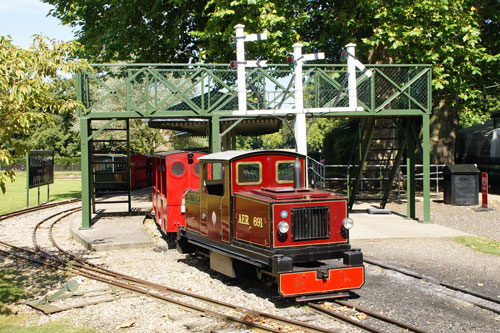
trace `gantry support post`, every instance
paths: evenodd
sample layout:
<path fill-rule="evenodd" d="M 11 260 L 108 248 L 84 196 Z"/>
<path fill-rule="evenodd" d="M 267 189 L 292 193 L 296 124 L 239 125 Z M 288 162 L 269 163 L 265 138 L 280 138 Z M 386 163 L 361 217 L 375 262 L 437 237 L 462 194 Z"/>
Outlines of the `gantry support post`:
<path fill-rule="evenodd" d="M 411 133 L 407 133 L 408 137 L 407 158 L 406 164 L 407 168 L 406 167 L 407 172 L 406 176 L 407 180 L 407 217 L 412 219 L 416 219 L 415 202 L 415 192 L 416 188 L 415 186 L 416 182 L 415 175 L 415 147 L 416 149 L 415 141 L 416 139 L 412 131 Z M 409 132 L 413 129 L 414 123 L 412 118 L 410 125 L 406 128 Z"/>
<path fill-rule="evenodd" d="M 220 117 L 215 116 L 211 118 L 210 123 L 210 141 L 211 153 L 220 152 L 221 150 L 221 146 L 220 125 Z"/>
<path fill-rule="evenodd" d="M 90 178 L 91 174 L 90 169 L 89 138 L 89 130 L 90 120 L 82 117 L 80 120 L 81 148 L 81 169 L 82 191 L 82 222 L 81 229 L 90 229 L 90 221 L 91 217 L 90 212 Z"/>
<path fill-rule="evenodd" d="M 423 157 L 423 190 L 424 218 L 423 222 L 431 222 L 430 205 L 430 113 L 423 115 L 423 153 L 422 151 Z"/>

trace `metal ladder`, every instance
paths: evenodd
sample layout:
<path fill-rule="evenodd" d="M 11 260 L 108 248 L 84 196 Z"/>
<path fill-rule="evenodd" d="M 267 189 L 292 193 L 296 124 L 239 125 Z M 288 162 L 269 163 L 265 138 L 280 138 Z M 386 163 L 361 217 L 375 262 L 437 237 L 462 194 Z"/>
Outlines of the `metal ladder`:
<path fill-rule="evenodd" d="M 410 121 L 404 118 L 365 118 L 360 126 L 361 130 L 349 164 L 354 166 L 350 169 L 349 176 L 348 192 L 349 198 L 349 209 L 352 209 L 355 200 L 370 200 L 379 201 L 382 208 L 384 208 L 386 204 L 392 189 L 392 185 L 398 171 L 405 150 L 408 142 L 408 133 Z M 359 197 L 361 182 L 363 177 L 367 178 L 372 180 L 372 188 L 378 190 L 379 196 Z M 370 163 L 376 163 L 379 167 L 375 171 L 367 169 L 366 165 Z"/>
<path fill-rule="evenodd" d="M 116 119 L 110 121 L 101 128 L 93 128 L 92 124 L 96 121 L 90 121 L 89 146 L 91 171 L 90 183 L 90 187 L 92 207 L 92 212 L 96 214 L 96 204 L 112 204 L 127 203 L 129 214 L 131 211 L 131 195 L 130 172 L 130 150 L 129 119 L 119 119 L 123 126 L 117 126 Z M 103 194 L 97 190 L 103 186 L 113 189 L 103 192 L 105 194 L 120 195 L 127 194 L 127 200 L 116 200 L 96 201 L 96 197 Z M 124 161 L 114 157 L 110 157 L 110 160 L 99 160 L 99 154 L 111 155 L 115 155 L 119 154 L 125 157 Z M 110 179 L 105 180 L 99 179 L 96 175 L 100 177 L 108 175 Z M 104 170 L 96 170 L 103 167 L 104 165 Z M 104 137 L 99 139 L 96 137 Z"/>

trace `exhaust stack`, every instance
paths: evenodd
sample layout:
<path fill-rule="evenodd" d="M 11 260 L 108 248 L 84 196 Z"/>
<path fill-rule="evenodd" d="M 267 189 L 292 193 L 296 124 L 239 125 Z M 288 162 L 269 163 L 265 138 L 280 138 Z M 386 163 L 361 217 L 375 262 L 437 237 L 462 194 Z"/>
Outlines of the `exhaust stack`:
<path fill-rule="evenodd" d="M 296 158 L 293 168 L 293 169 L 294 189 L 298 189 L 303 187 L 302 180 L 302 171 L 301 164 L 298 158 Z"/>

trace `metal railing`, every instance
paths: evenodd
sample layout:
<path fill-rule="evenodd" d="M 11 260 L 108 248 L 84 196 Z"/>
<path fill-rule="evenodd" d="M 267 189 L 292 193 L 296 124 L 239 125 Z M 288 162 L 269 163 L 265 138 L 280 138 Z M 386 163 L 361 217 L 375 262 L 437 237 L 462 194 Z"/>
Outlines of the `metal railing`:
<path fill-rule="evenodd" d="M 79 97 L 87 109 L 79 111 L 79 117 L 103 118 L 116 117 L 128 118 L 133 117 L 197 116 L 231 115 L 233 111 L 238 109 L 237 102 L 236 71 L 230 69 L 228 65 L 216 64 L 95 64 L 92 71 L 86 71 L 78 75 L 77 81 Z M 431 65 L 369 65 L 373 75 L 369 78 L 358 73 L 357 85 L 358 103 L 365 110 L 357 114 L 386 115 L 420 115 L 430 112 L 430 95 Z M 287 65 L 269 64 L 267 68 L 246 68 L 248 110 L 270 110 L 293 109 L 295 104 L 294 89 L 295 74 Z M 328 108 L 334 106 L 348 106 L 348 92 L 346 88 L 347 68 L 345 64 L 313 65 L 304 65 L 303 79 L 304 99 L 304 108 Z"/>
<path fill-rule="evenodd" d="M 325 165 L 308 156 L 308 171 L 309 182 L 310 186 L 319 189 L 334 189 L 349 193 L 348 187 L 349 183 L 349 175 L 351 169 L 357 167 L 357 165 Z M 372 176 L 362 177 L 360 184 L 360 193 L 363 194 L 363 191 L 377 189 L 381 195 L 383 181 L 382 176 L 385 165 L 369 164 L 364 166 L 372 170 L 371 174 L 375 174 L 379 175 L 378 177 Z M 433 188 L 435 195 L 439 195 L 440 183 L 443 179 L 443 169 L 446 164 L 432 164 L 430 167 L 430 174 L 431 188 Z M 400 165 L 395 177 L 393 187 L 393 191 L 397 191 L 397 198 L 401 197 L 402 192 L 407 192 L 401 189 L 407 180 L 407 165 Z M 415 178 L 417 184 L 417 188 L 422 188 L 422 185 L 418 186 L 423 180 L 423 164 L 415 164 L 416 171 Z"/>

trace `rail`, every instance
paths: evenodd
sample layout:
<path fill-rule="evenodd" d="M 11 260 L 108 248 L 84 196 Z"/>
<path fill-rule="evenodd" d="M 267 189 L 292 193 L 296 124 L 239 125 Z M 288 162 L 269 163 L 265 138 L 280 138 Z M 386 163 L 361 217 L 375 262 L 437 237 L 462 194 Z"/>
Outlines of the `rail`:
<path fill-rule="evenodd" d="M 320 189 L 334 188 L 339 189 L 344 189 L 348 194 L 349 171 L 358 165 L 348 165 L 344 164 L 334 165 L 323 164 L 313 158 L 308 157 L 308 161 L 309 183 L 312 187 Z M 364 167 L 371 169 L 375 169 L 380 177 L 362 177 L 360 185 L 360 194 L 368 187 L 366 185 L 369 181 L 372 185 L 371 188 L 374 188 L 373 183 L 379 185 L 377 190 L 381 191 L 383 181 L 381 176 L 385 165 L 377 164 L 369 164 Z M 430 173 L 431 187 L 433 187 L 436 196 L 439 194 L 440 186 L 439 182 L 443 180 L 443 169 L 446 164 L 432 164 L 430 167 Z M 395 179 L 397 192 L 397 197 L 401 199 L 402 189 L 402 185 L 407 181 L 407 165 L 403 164 L 399 166 Z M 418 186 L 418 182 L 423 182 L 423 164 L 415 164 L 416 170 L 415 178 Z"/>

